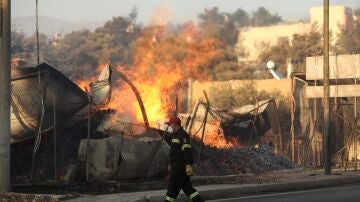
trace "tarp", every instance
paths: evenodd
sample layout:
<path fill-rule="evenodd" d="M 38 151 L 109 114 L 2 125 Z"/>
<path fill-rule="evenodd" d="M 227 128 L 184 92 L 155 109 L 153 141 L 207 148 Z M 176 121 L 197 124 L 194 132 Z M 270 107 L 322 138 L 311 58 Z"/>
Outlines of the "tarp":
<path fill-rule="evenodd" d="M 125 136 L 121 134 L 114 135 L 108 138 L 95 140 L 89 140 L 83 139 L 80 144 L 79 151 L 79 160 L 85 163 L 87 158 L 89 166 L 89 171 L 90 179 L 102 181 L 103 180 L 126 180 L 144 178 L 151 178 L 160 177 L 165 175 L 169 159 L 169 146 L 155 132 L 151 130 L 137 136 Z M 88 155 L 86 152 L 88 143 Z"/>
<path fill-rule="evenodd" d="M 78 87 L 78 86 L 55 69 L 43 62 L 39 67 L 24 67 L 16 69 L 11 82 L 11 136 L 10 134 L 11 143 L 13 143 L 32 138 L 37 134 L 40 117 L 42 110 L 41 98 L 44 97 L 44 113 L 41 131 L 43 132 L 52 129 L 54 125 L 54 111 L 57 126 L 63 123 L 79 110 L 88 104 L 87 94 Z"/>

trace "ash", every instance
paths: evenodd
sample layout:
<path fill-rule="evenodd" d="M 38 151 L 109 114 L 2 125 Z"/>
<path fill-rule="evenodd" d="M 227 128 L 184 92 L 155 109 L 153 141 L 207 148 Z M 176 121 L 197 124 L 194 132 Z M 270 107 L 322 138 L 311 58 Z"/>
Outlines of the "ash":
<path fill-rule="evenodd" d="M 196 164 L 194 165 L 195 171 L 197 175 L 228 175 L 246 173 L 262 173 L 270 171 L 288 169 L 292 169 L 300 167 L 289 160 L 285 157 L 281 155 L 274 153 L 271 147 L 266 146 L 258 148 L 224 148 L 222 149 L 209 147 L 202 144 L 200 159 L 195 160 Z M 197 143 L 195 147 L 196 148 L 195 153 L 196 153 L 195 158 L 198 158 L 199 150 L 199 144 Z"/>

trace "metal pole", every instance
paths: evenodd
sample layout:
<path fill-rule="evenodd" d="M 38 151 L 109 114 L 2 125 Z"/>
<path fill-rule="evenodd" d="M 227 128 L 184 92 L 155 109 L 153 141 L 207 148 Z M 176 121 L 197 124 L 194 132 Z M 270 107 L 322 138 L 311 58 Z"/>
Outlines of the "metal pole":
<path fill-rule="evenodd" d="M 354 133 L 354 145 L 355 149 L 354 147 L 355 156 L 354 154 L 355 158 L 355 171 L 357 171 L 357 163 L 358 165 L 357 157 L 358 159 L 357 150 L 357 145 L 358 141 L 357 136 L 357 97 L 355 97 L 354 100 L 354 131 L 353 129 Z M 355 79 L 355 85 L 357 85 L 357 79 Z"/>
<path fill-rule="evenodd" d="M 292 74 L 291 89 L 292 96 L 291 99 L 291 159 L 294 163 L 295 161 L 295 140 L 294 123 L 294 115 L 295 111 L 294 100 L 294 84 L 295 80 L 293 75 Z"/>
<path fill-rule="evenodd" d="M 0 192 L 6 192 L 10 191 L 10 110 L 11 96 L 10 92 L 11 86 L 11 62 L 10 64 L 11 57 L 10 53 L 11 47 L 11 36 L 10 31 L 11 27 L 10 22 L 11 10 L 10 8 L 11 4 L 10 0 L 0 0 L 0 49 L 0 91 Z"/>
<path fill-rule="evenodd" d="M 56 183 L 57 179 L 57 151 L 56 134 L 56 96 L 54 92 L 53 99 L 53 123 L 54 121 L 53 130 L 53 146 L 54 152 L 53 150 L 54 154 L 54 180 Z"/>
<path fill-rule="evenodd" d="M 197 160 L 199 161 L 200 159 L 202 145 L 203 143 L 204 145 L 204 138 L 205 132 L 207 121 L 208 114 L 210 109 L 210 103 L 206 93 L 204 89 L 203 92 L 206 99 L 206 110 L 203 122 L 202 134 L 201 141 L 202 144 L 201 143 L 200 146 Z"/>
<path fill-rule="evenodd" d="M 192 89 L 193 83 L 192 79 L 188 79 L 188 89 L 187 104 L 187 110 L 185 111 L 190 112 L 192 103 Z"/>
<path fill-rule="evenodd" d="M 133 91 L 138 101 L 138 103 L 142 113 L 146 130 L 149 130 L 150 128 L 149 122 L 148 119 L 146 112 L 145 106 L 144 105 L 140 94 L 136 87 L 131 81 L 131 80 L 127 78 L 124 74 L 119 71 L 118 71 L 115 69 L 118 74 L 130 87 Z"/>
<path fill-rule="evenodd" d="M 324 118 L 323 123 L 324 149 L 324 160 L 325 174 L 330 175 L 331 173 L 331 160 L 330 137 L 330 117 L 329 110 L 330 112 L 329 101 L 329 0 L 324 0 L 324 9 L 323 40 L 324 61 L 323 72 L 324 86 L 323 91 L 324 89 L 323 99 L 324 115 L 323 113 Z"/>
<path fill-rule="evenodd" d="M 86 90 L 88 93 L 89 108 L 88 109 L 88 126 L 86 146 L 86 180 L 88 183 L 89 179 L 89 143 L 91 135 L 91 117 L 92 109 L 91 111 L 92 103 L 91 96 L 87 90 Z"/>

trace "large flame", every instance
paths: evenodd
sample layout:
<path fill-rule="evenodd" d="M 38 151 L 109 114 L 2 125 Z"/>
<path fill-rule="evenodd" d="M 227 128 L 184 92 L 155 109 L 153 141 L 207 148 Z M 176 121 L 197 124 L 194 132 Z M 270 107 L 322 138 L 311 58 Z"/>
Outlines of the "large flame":
<path fill-rule="evenodd" d="M 96 69 L 95 74 L 92 74 L 92 76 L 85 78 L 76 80 L 75 83 L 82 89 L 86 91 L 89 91 L 90 89 L 90 84 L 95 82 L 97 80 L 98 76 L 100 73 L 104 68 L 107 64 L 100 64 Z"/>
<path fill-rule="evenodd" d="M 124 67 L 113 65 L 116 71 L 120 71 L 126 75 L 133 83 L 137 88 L 142 98 L 147 114 L 151 126 L 165 119 L 174 112 L 175 107 L 175 101 L 177 94 L 180 100 L 184 95 L 181 90 L 186 84 L 188 78 L 202 79 L 207 80 L 204 67 L 208 66 L 211 62 L 221 54 L 220 43 L 216 38 L 212 38 L 201 34 L 194 23 L 190 22 L 183 25 L 179 30 L 174 31 L 165 26 L 151 26 L 144 28 L 142 34 L 133 45 L 134 57 L 132 67 Z M 138 103 L 132 91 L 121 79 L 114 81 L 116 82 L 112 91 L 112 99 L 108 107 L 117 111 L 119 120 L 124 122 L 139 123 L 143 123 L 143 117 Z M 232 142 L 225 141 L 224 137 L 215 133 L 213 134 L 208 134 L 205 140 L 205 144 L 221 148 L 235 146 Z"/>
<path fill-rule="evenodd" d="M 134 51 L 133 66 L 130 68 L 118 68 L 118 70 L 124 72 L 134 84 L 140 92 L 145 107 L 147 112 L 149 122 L 155 123 L 165 119 L 171 114 L 175 108 L 175 102 L 176 96 L 184 85 L 188 78 L 207 78 L 201 69 L 220 53 L 218 48 L 219 43 L 216 39 L 196 37 L 199 34 L 194 23 L 188 23 L 182 27 L 181 32 L 175 32 L 170 30 L 164 26 L 153 26 L 145 28 L 143 32 L 134 45 Z M 113 93 L 114 97 L 122 99 L 122 101 L 114 99 L 110 105 L 112 107 L 116 106 L 118 110 L 135 116 L 136 121 L 142 121 L 142 114 L 138 104 L 134 96 L 128 94 L 132 91 L 124 89 Z M 133 108 L 129 112 L 129 105 Z M 117 81 L 121 86 L 122 81 Z"/>

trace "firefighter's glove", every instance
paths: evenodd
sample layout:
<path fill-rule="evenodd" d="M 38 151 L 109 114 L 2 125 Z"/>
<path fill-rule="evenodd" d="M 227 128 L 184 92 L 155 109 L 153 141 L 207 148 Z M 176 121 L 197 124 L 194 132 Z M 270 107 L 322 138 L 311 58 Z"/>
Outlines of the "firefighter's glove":
<path fill-rule="evenodd" d="M 193 171 L 192 166 L 188 164 L 187 166 L 186 164 L 186 172 L 188 176 L 193 176 Z"/>

